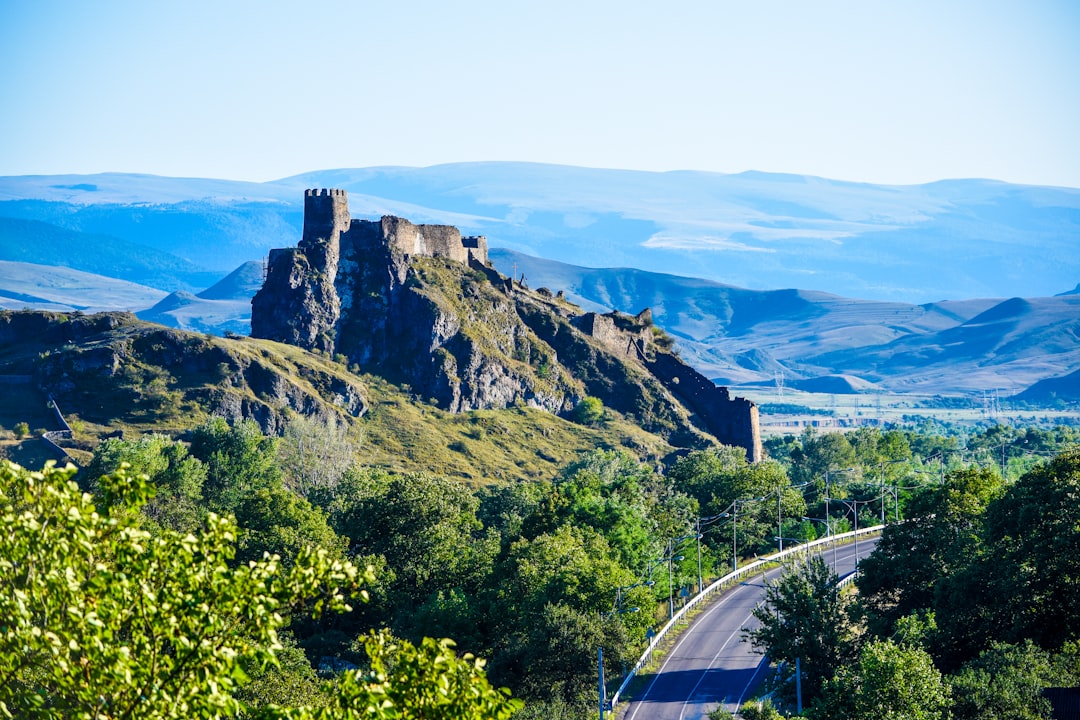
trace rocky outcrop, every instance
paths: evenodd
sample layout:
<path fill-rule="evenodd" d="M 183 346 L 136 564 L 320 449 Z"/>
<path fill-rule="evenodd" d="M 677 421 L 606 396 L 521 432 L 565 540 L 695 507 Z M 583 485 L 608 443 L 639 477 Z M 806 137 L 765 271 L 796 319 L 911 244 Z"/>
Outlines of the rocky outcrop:
<path fill-rule="evenodd" d="M 231 421 L 254 419 L 266 433 L 280 433 L 290 413 L 326 417 L 337 415 L 360 417 L 367 408 L 360 383 L 347 372 L 337 373 L 316 363 L 296 363 L 243 339 L 220 339 L 146 323 L 125 312 L 82 316 L 42 312 L 0 312 L 0 345 L 40 348 L 15 357 L 0 357 L 0 372 L 23 374 L 61 406 L 77 408 L 81 419 L 106 426 L 123 417 L 124 422 L 155 424 L 180 416 L 222 415 Z"/>
<path fill-rule="evenodd" d="M 306 195 L 304 235 L 297 247 L 271 251 L 265 283 L 252 302 L 252 335 L 335 355 L 353 367 L 382 376 L 453 412 L 527 404 L 560 414 L 591 394 L 651 431 L 662 433 L 677 445 L 694 446 L 710 442 L 705 433 L 745 448 L 751 461 L 762 458 L 756 407 L 708 381 L 671 352 L 670 338 L 654 327 L 648 309 L 637 316 L 586 313 L 545 289 L 533 292 L 489 268 L 485 238 L 463 238 L 455 227 L 415 224 L 389 215 L 374 222 L 349 218 L 345 193 L 339 190 L 309 190 Z"/>

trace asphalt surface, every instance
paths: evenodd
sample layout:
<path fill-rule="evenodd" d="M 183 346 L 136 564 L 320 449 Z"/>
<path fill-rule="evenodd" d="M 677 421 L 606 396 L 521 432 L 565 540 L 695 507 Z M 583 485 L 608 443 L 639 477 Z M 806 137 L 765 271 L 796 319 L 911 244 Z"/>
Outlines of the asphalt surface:
<path fill-rule="evenodd" d="M 720 595 L 695 617 L 688 629 L 684 630 L 656 673 L 642 676 L 643 684 L 637 694 L 616 716 L 622 720 L 705 720 L 708 713 L 720 705 L 732 713 L 752 695 L 769 671 L 768 664 L 743 637 L 744 629 L 752 629 L 759 624 L 751 613 L 764 600 L 766 580 L 776 580 L 784 568 L 777 568 L 750 579 Z M 835 549 L 835 567 L 833 549 L 826 549 L 821 556 L 842 577 L 855 569 L 855 547 L 853 543 Z M 875 538 L 858 542 L 859 557 L 866 557 L 877 543 Z"/>

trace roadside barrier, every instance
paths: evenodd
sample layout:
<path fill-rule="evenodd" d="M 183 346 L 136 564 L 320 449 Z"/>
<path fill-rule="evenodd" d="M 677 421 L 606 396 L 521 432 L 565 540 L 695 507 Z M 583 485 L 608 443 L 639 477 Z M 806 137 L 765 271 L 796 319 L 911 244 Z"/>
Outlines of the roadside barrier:
<path fill-rule="evenodd" d="M 877 525 L 801 544 L 759 559 L 720 578 L 689 600 L 650 640 L 648 645 L 635 665 L 630 670 L 619 687 L 611 697 L 610 704 L 611 709 L 616 707 L 623 693 L 640 670 L 648 664 L 654 651 L 667 634 L 683 620 L 690 611 L 711 595 L 763 570 L 765 565 L 785 559 L 790 556 L 807 553 L 836 544 L 842 544 L 859 537 L 878 533 L 886 526 Z M 855 578 L 853 573 L 844 579 L 849 582 Z"/>

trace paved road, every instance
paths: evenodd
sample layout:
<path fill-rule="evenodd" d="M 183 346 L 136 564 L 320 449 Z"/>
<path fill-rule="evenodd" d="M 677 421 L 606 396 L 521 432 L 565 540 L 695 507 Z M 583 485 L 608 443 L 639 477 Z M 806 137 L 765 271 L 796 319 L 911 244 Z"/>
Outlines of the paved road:
<path fill-rule="evenodd" d="M 623 720 L 705 720 L 709 712 L 720 704 L 733 713 L 766 676 L 769 667 L 742 637 L 743 628 L 754 628 L 758 623 L 751 613 L 764 599 L 766 578 L 773 580 L 780 576 L 783 568 L 777 568 L 733 588 L 720 596 L 692 621 L 691 627 L 683 632 L 673 649 L 668 653 L 656 674 L 644 677 L 644 690 L 617 716 Z M 854 570 L 855 544 L 835 549 L 835 565 L 837 573 L 842 576 Z M 858 542 L 859 557 L 864 557 L 871 552 L 877 540 L 871 539 Z M 827 549 L 821 555 L 833 567 L 834 549 Z"/>

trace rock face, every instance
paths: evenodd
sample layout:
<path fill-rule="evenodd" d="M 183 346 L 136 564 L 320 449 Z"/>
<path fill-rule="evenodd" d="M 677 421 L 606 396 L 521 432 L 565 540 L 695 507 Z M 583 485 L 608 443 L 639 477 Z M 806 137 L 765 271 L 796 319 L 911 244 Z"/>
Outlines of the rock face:
<path fill-rule="evenodd" d="M 252 301 L 252 335 L 346 358 L 351 366 L 383 376 L 453 412 L 527 404 L 558 413 L 569 411 L 588 394 L 599 397 L 607 406 L 633 418 L 646 429 L 666 433 L 676 445 L 696 446 L 708 443 L 707 433 L 726 443 L 743 447 L 753 462 L 762 458 L 756 405 L 728 394 L 670 352 L 670 340 L 653 324 L 648 309 L 637 316 L 588 314 L 544 288 L 534 292 L 488 267 L 486 238 L 462 236 L 455 227 L 417 224 L 389 215 L 377 221 L 350 219 L 344 190 L 306 191 L 304 233 L 298 247 L 270 251 L 265 282 Z"/>
<path fill-rule="evenodd" d="M 20 312 L 0 311 L 0 346 L 20 346 L 32 339 L 44 350 L 24 357 L 6 358 L 0 364 L 0 374 L 24 376 L 65 408 L 77 407 L 83 419 L 106 425 L 122 415 L 127 421 L 152 423 L 195 408 L 207 414 L 223 416 L 231 421 L 254 419 L 267 434 L 281 433 L 290 413 L 325 417 L 362 415 L 368 408 L 359 383 L 347 373 L 337 374 L 315 364 L 284 364 L 286 360 L 269 356 L 245 338 L 219 339 L 142 322 L 133 315 L 120 312 L 70 316 L 40 311 Z"/>

